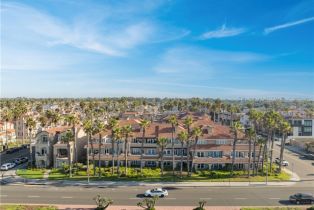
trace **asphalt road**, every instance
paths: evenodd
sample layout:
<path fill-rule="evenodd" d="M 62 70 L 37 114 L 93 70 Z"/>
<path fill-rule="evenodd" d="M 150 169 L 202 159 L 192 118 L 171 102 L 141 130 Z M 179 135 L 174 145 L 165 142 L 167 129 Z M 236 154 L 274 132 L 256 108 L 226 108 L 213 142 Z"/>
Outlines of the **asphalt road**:
<path fill-rule="evenodd" d="M 289 195 L 300 192 L 314 193 L 314 189 L 311 187 L 299 187 L 295 186 L 291 187 L 261 187 L 203 187 L 193 188 L 195 187 L 168 188 L 169 193 L 168 197 L 159 199 L 158 205 L 176 206 L 174 205 L 193 206 L 201 199 L 207 201 L 207 205 L 218 206 L 264 206 L 289 205 L 288 199 Z M 142 187 L 112 187 L 108 188 L 88 187 L 80 187 L 76 186 L 72 187 L 42 186 L 27 185 L 25 186 L 2 186 L 1 193 L 1 203 L 21 203 L 54 204 L 78 204 L 83 205 L 94 204 L 93 197 L 99 194 L 109 197 L 114 200 L 115 205 L 134 205 L 142 199 L 142 193 L 148 188 Z"/>
<path fill-rule="evenodd" d="M 0 154 L 0 163 L 1 165 L 5 163 L 11 162 L 15 159 L 21 157 L 29 157 L 30 153 L 29 155 L 29 149 L 27 148 L 25 148 L 10 154 L 5 154 L 7 153 L 3 152 Z"/>

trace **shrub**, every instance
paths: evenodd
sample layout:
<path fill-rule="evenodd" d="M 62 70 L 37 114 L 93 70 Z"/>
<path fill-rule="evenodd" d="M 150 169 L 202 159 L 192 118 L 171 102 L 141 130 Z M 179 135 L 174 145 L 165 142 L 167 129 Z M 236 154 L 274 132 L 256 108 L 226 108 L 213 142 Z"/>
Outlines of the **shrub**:
<path fill-rule="evenodd" d="M 109 205 L 113 204 L 113 201 L 111 199 L 104 197 L 100 197 L 102 196 L 98 195 L 92 200 L 94 200 L 97 206 L 96 210 L 103 210 L 107 208 L 108 206 L 109 208 Z"/>
<path fill-rule="evenodd" d="M 199 206 L 193 209 L 194 210 L 205 210 L 204 205 L 205 207 L 206 201 L 203 200 L 198 202 Z"/>
<path fill-rule="evenodd" d="M 307 208 L 307 210 L 314 210 L 314 206 Z"/>
<path fill-rule="evenodd" d="M 146 210 L 155 210 L 155 206 L 158 199 L 158 198 L 159 197 L 155 196 L 151 198 L 146 198 L 141 202 L 137 203 L 137 206 L 144 208 Z"/>

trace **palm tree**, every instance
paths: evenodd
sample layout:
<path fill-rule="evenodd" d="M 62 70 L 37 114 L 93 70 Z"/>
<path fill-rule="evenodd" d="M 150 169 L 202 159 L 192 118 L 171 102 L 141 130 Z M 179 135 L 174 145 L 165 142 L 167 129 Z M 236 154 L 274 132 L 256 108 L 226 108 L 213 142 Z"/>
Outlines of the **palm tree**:
<path fill-rule="evenodd" d="M 193 129 L 192 134 L 192 135 L 194 138 L 193 150 L 192 154 L 191 169 L 191 173 L 193 169 L 195 170 L 194 164 L 194 160 L 196 151 L 196 147 L 198 143 L 199 137 L 203 135 L 202 130 L 200 127 L 197 127 Z"/>
<path fill-rule="evenodd" d="M 141 174 L 142 176 L 143 160 L 144 150 L 144 146 L 145 136 L 146 128 L 148 128 L 150 124 L 150 121 L 143 119 L 142 119 L 139 124 L 142 130 L 142 134 L 141 147 L 141 151 L 140 164 L 140 168 Z"/>
<path fill-rule="evenodd" d="M 99 120 L 96 120 L 95 125 L 95 133 L 98 133 L 99 137 L 98 142 L 98 171 L 99 169 L 98 173 L 99 179 L 101 176 L 101 154 L 102 138 L 102 132 L 106 130 L 106 127 L 104 123 Z"/>
<path fill-rule="evenodd" d="M 72 177 L 72 163 L 71 150 L 71 146 L 70 142 L 74 141 L 74 135 L 71 130 L 68 130 L 65 134 L 63 139 L 67 144 L 68 151 L 67 152 L 68 156 L 69 172 L 69 176 Z"/>
<path fill-rule="evenodd" d="M 116 127 L 114 130 L 114 138 L 115 136 L 114 141 L 115 141 L 117 145 L 116 148 L 117 164 L 117 175 L 120 176 L 120 159 L 119 161 L 120 152 L 119 145 L 121 141 L 122 135 L 122 129 L 120 127 Z"/>
<path fill-rule="evenodd" d="M 76 125 L 79 124 L 79 119 L 76 115 L 70 114 L 65 117 L 65 121 L 70 125 L 72 126 L 72 130 L 74 137 L 74 145 L 75 159 L 75 163 L 77 163 L 77 158 L 78 160 L 77 153 L 78 155 L 77 150 L 77 141 L 76 136 L 77 138 L 76 133 Z"/>
<path fill-rule="evenodd" d="M 13 119 L 13 115 L 12 111 L 11 111 L 7 109 L 6 109 L 2 115 L 2 118 L 5 122 L 6 133 L 5 131 L 6 135 L 6 146 L 7 148 L 8 140 L 8 128 L 7 130 L 8 125 L 7 127 L 8 122 L 12 120 Z"/>
<path fill-rule="evenodd" d="M 29 151 L 30 153 L 31 154 L 31 144 L 32 132 L 36 125 L 36 123 L 33 118 L 29 117 L 28 117 L 26 121 L 26 127 L 28 128 L 29 132 L 29 145 L 30 143 Z M 31 159 L 31 164 L 33 164 L 32 155 L 31 155 L 30 155 Z"/>
<path fill-rule="evenodd" d="M 125 155 L 124 153 L 125 165 L 125 176 L 127 176 L 127 171 L 128 163 L 127 165 L 128 161 L 127 159 L 128 155 L 128 145 L 129 137 L 132 136 L 132 127 L 131 125 L 127 125 L 123 127 L 122 128 L 122 132 L 125 138 L 124 143 L 124 151 Z"/>
<path fill-rule="evenodd" d="M 115 155 L 114 148 L 114 139 L 115 139 L 114 135 L 114 131 L 117 125 L 118 125 L 118 121 L 116 119 L 112 118 L 110 118 L 107 126 L 108 129 L 111 130 L 111 140 L 112 146 L 111 150 L 112 156 L 112 176 L 114 173 L 114 153 Z"/>
<path fill-rule="evenodd" d="M 168 142 L 168 139 L 166 138 L 158 138 L 157 140 L 157 144 L 159 148 L 160 153 L 159 157 L 160 155 L 161 163 L 161 175 L 164 175 L 164 151 L 167 146 Z"/>
<path fill-rule="evenodd" d="M 171 123 L 172 131 L 171 129 L 172 140 L 171 138 L 172 148 L 172 166 L 173 176 L 175 173 L 175 163 L 174 148 L 175 143 L 174 141 L 174 137 L 175 129 L 178 124 L 177 117 L 175 115 L 171 115 L 169 119 L 168 120 L 169 123 Z"/>
<path fill-rule="evenodd" d="M 231 128 L 231 132 L 233 133 L 234 137 L 233 145 L 232 158 L 231 175 L 233 175 L 234 166 L 236 154 L 236 145 L 238 140 L 238 136 L 241 130 L 243 130 L 243 127 L 241 123 L 237 121 L 238 122 L 234 122 L 233 126 Z"/>
<path fill-rule="evenodd" d="M 252 151 L 252 147 L 251 149 L 252 143 L 252 139 L 254 138 L 255 134 L 255 130 L 253 128 L 249 128 L 246 133 L 246 134 L 249 139 L 249 155 L 248 170 L 248 178 L 250 178 L 251 163 Z M 254 161 L 253 166 L 255 163 Z M 255 152 L 254 155 L 255 157 Z M 254 145 L 255 147 L 255 144 Z"/>
<path fill-rule="evenodd" d="M 186 149 L 187 147 L 187 167 L 188 177 L 190 174 L 190 144 L 191 130 L 191 126 L 193 122 L 193 120 L 191 116 L 189 116 L 184 120 L 184 124 L 187 130 L 188 137 L 187 140 Z"/>
<path fill-rule="evenodd" d="M 293 130 L 292 129 L 289 123 L 283 119 L 282 120 L 280 124 L 280 130 L 282 133 L 282 137 L 280 151 L 280 160 L 279 169 L 279 173 L 281 173 L 283 157 L 284 151 L 286 140 L 288 133 L 289 133 Z"/>
<path fill-rule="evenodd" d="M 83 128 L 85 132 L 87 135 L 88 142 L 87 145 L 87 167 L 88 183 L 89 181 L 90 176 L 89 159 L 89 155 L 90 155 L 89 153 L 90 141 L 93 130 L 93 124 L 91 119 L 88 119 L 84 120 L 83 124 Z"/>
<path fill-rule="evenodd" d="M 43 115 L 39 117 L 38 120 L 40 123 L 41 127 L 45 128 L 47 126 L 48 122 L 48 118 L 45 116 Z"/>
<path fill-rule="evenodd" d="M 259 145 L 258 157 L 256 166 L 255 175 L 258 175 L 258 168 L 260 164 L 262 149 L 265 145 L 265 140 L 261 138 L 259 138 L 256 143 L 258 144 L 256 145 Z M 264 156 L 262 160 L 263 161 L 264 161 Z M 263 162 L 262 164 L 263 167 Z"/>
<path fill-rule="evenodd" d="M 188 138 L 188 133 L 185 131 L 181 131 L 178 135 L 178 139 L 181 143 L 181 156 L 180 171 L 180 175 L 182 178 L 183 164 L 183 153 L 184 143 L 187 142 Z"/>

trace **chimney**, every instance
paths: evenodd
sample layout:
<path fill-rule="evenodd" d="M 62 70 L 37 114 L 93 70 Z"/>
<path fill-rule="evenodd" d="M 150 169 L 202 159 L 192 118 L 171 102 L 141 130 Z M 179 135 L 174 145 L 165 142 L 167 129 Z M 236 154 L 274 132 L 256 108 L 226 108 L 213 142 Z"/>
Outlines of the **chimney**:
<path fill-rule="evenodd" d="M 159 136 L 159 125 L 156 125 L 155 128 L 155 133 L 157 139 Z"/>

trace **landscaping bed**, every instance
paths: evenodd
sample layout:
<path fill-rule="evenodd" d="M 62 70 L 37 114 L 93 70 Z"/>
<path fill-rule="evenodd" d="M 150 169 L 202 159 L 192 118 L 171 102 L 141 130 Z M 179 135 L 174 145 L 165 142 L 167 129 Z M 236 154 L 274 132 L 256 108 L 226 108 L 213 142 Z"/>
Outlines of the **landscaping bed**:
<path fill-rule="evenodd" d="M 24 178 L 31 179 L 42 179 L 44 174 L 46 170 L 47 169 L 17 169 L 16 173 L 19 177 L 20 176 Z"/>

